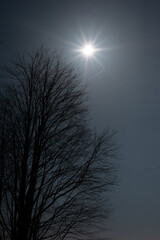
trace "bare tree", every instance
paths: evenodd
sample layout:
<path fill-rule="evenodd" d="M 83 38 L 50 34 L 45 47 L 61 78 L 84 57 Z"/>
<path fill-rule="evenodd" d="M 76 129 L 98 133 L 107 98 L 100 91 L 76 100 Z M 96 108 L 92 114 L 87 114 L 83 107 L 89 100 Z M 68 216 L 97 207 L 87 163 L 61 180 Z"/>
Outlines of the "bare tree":
<path fill-rule="evenodd" d="M 0 226 L 2 230 L 3 239 L 20 240 L 63 239 L 69 236 L 77 237 L 88 232 L 97 226 L 100 220 L 107 219 L 109 215 L 110 209 L 109 205 L 103 203 L 102 198 L 102 194 L 110 190 L 115 181 L 115 171 L 114 160 L 117 154 L 117 149 L 115 141 L 115 133 L 108 129 L 99 136 L 89 127 L 86 92 L 75 73 L 74 68 L 70 65 L 65 64 L 62 58 L 55 53 L 51 54 L 43 48 L 35 52 L 16 58 L 5 71 L 11 83 L 3 97 L 3 104 L 1 104 L 1 116 L 0 129 L 2 134 L 0 138 L 1 158 L 1 186 L 3 186 L 3 194 L 1 194 L 0 221 Z"/>

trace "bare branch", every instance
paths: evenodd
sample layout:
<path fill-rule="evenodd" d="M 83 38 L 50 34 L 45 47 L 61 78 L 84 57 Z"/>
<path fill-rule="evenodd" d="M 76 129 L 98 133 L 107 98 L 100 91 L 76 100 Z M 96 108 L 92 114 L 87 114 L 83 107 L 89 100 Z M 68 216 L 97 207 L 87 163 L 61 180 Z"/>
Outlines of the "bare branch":
<path fill-rule="evenodd" d="M 3 239 L 19 240 L 62 239 L 69 237 L 74 237 L 81 232 L 85 234 L 97 226 L 99 221 L 104 219 L 108 219 L 110 211 L 110 205 L 103 202 L 102 197 L 103 193 L 109 192 L 116 181 L 116 170 L 114 161 L 117 157 L 118 151 L 115 138 L 115 133 L 108 129 L 99 135 L 89 128 L 88 111 L 86 91 L 78 79 L 73 67 L 64 63 L 62 58 L 55 53 L 52 55 L 42 47 L 36 52 L 19 57 L 12 62 L 11 65 L 5 68 L 7 76 L 12 80 L 12 84 L 6 89 L 5 97 L 2 93 L 3 103 L 0 110 L 0 147 L 1 151 L 0 162 L 1 172 L 0 179 L 1 183 L 0 196 L 0 227 L 3 233 Z"/>

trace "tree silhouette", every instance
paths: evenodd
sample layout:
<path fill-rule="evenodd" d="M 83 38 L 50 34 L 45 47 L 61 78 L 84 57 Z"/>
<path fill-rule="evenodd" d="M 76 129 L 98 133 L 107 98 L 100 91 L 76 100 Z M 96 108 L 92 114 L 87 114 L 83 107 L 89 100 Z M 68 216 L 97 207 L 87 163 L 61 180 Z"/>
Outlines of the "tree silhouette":
<path fill-rule="evenodd" d="M 115 171 L 114 160 L 117 155 L 117 149 L 115 141 L 115 133 L 108 129 L 99 135 L 89 127 L 86 92 L 75 73 L 74 69 L 71 65 L 67 65 L 61 57 L 55 53 L 51 54 L 42 47 L 37 51 L 16 58 L 9 67 L 5 67 L 6 77 L 10 79 L 11 84 L 7 88 L 6 92 L 1 94 L 0 125 L 1 136 L 0 137 L 0 169 L 1 173 L 0 178 L 1 183 L 0 226 L 3 235 L 3 239 L 20 240 L 63 239 L 69 236 L 77 237 L 88 232 L 97 226 L 100 220 L 107 219 L 111 210 L 108 204 L 103 204 L 102 194 L 110 190 L 115 181 Z"/>

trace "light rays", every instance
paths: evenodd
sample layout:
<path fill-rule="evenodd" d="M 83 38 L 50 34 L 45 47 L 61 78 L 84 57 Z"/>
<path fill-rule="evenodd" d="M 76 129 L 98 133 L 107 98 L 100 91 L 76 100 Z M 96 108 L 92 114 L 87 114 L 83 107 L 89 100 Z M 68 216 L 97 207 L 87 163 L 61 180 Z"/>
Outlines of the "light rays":
<path fill-rule="evenodd" d="M 82 48 L 81 52 L 82 52 L 83 55 L 84 53 L 84 56 L 89 57 L 93 56 L 94 52 L 95 52 L 95 48 L 90 44 L 87 45 L 86 45 Z"/>

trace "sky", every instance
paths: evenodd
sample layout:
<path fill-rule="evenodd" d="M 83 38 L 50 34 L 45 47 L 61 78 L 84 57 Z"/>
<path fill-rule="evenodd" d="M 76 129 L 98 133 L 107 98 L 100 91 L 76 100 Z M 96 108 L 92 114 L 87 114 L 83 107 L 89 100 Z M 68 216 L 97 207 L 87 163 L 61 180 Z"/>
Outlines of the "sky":
<path fill-rule="evenodd" d="M 112 201 L 114 209 L 110 225 L 110 232 L 103 237 L 111 236 L 115 240 L 160 240 L 160 234 L 160 124 L 160 53 L 160 2 L 153 0 L 148 1 L 138 0 L 51 0 L 26 0 L 6 0 L 0 2 L 0 41 L 5 41 L 0 46 L 0 65 L 7 64 L 14 53 L 35 49 L 44 44 L 52 50 L 57 49 L 63 53 L 67 59 L 79 67 L 82 80 L 88 85 L 89 93 L 89 98 L 92 120 L 97 129 L 102 129 L 108 126 L 118 131 L 118 140 L 122 157 L 119 163 L 119 183 L 112 193 Z M 94 45 L 100 50 L 95 53 L 95 58 L 86 59 L 75 51 L 81 47 L 85 41 L 94 41 Z"/>

